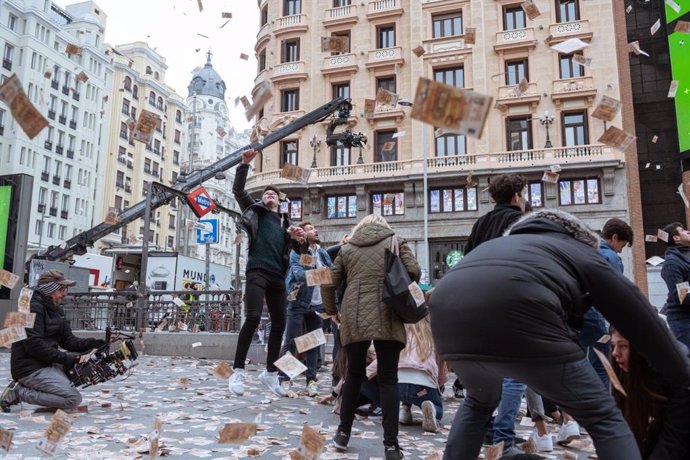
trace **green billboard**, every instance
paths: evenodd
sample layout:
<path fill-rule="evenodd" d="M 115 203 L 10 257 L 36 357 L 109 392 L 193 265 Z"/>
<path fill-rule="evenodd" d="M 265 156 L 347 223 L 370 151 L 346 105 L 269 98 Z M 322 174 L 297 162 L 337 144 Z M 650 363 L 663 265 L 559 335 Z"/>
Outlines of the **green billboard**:
<path fill-rule="evenodd" d="M 690 21 L 690 0 L 666 0 L 665 5 L 665 10 L 669 33 L 668 35 L 672 75 L 673 80 L 678 82 L 675 97 L 675 103 L 680 152 L 690 151 L 690 33 L 675 30 L 680 29 L 687 30 L 687 24 L 682 23 Z"/>
<path fill-rule="evenodd" d="M 9 218 L 11 202 L 12 188 L 11 186 L 0 186 L 0 268 L 4 268 L 5 254 L 6 254 Z"/>

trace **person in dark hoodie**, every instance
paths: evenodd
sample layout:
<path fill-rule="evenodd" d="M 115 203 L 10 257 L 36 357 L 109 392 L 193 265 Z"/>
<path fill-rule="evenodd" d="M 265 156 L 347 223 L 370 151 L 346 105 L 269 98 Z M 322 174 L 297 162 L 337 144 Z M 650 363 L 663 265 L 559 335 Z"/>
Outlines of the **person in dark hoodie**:
<path fill-rule="evenodd" d="M 668 288 L 668 295 L 666 303 L 663 308 L 662 313 L 666 314 L 669 327 L 678 340 L 690 349 L 690 295 L 685 295 L 681 301 L 677 287 L 679 283 L 690 282 L 690 230 L 685 229 L 680 222 L 675 222 L 668 225 L 663 230 L 668 233 L 668 247 L 665 253 L 661 276 Z"/>
<path fill-rule="evenodd" d="M 672 385 L 687 388 L 690 383 L 690 364 L 681 345 L 673 338 L 654 308 L 636 286 L 615 270 L 597 251 L 600 237 L 572 215 L 556 210 L 543 210 L 524 216 L 510 228 L 507 236 L 486 242 L 461 261 L 439 281 L 430 302 L 432 326 L 438 351 L 460 376 L 468 395 L 453 421 L 444 456 L 445 460 L 475 460 L 481 448 L 485 425 L 499 401 L 502 378 L 510 377 L 526 384 L 535 391 L 558 404 L 584 426 L 592 438 L 599 460 L 640 460 L 640 454 L 633 435 L 611 396 L 603 386 L 578 343 L 576 329 L 588 307 L 595 306 L 614 327 L 625 335 L 647 361 Z"/>
<path fill-rule="evenodd" d="M 40 275 L 30 302 L 30 312 L 36 315 L 33 328 L 26 328 L 27 338 L 12 344 L 10 363 L 13 380 L 3 392 L 0 398 L 0 406 L 3 412 L 10 412 L 12 405 L 24 402 L 49 408 L 74 409 L 82 402 L 81 393 L 73 385 L 65 373 L 80 360 L 81 353 L 105 346 L 105 340 L 92 338 L 82 339 L 75 337 L 60 305 L 67 293 L 68 287 L 74 286 L 77 282 L 67 279 L 59 270 L 49 270 Z"/>
<path fill-rule="evenodd" d="M 244 395 L 245 362 L 252 339 L 260 323 L 264 300 L 268 308 L 271 324 L 267 348 L 267 368 L 259 376 L 259 380 L 278 396 L 287 396 L 287 392 L 280 386 L 277 367 L 273 364 L 279 357 L 281 343 L 286 324 L 286 314 L 287 296 L 284 280 L 289 264 L 288 254 L 293 247 L 292 238 L 299 239 L 304 237 L 304 231 L 298 227 L 291 227 L 288 214 L 280 213 L 280 190 L 274 186 L 266 186 L 260 200 L 255 199 L 244 189 L 250 163 L 258 153 L 257 149 L 249 149 L 243 152 L 242 161 L 237 168 L 233 188 L 233 193 L 243 213 L 240 222 L 241 227 L 245 230 L 248 236 L 248 260 L 246 268 L 246 287 L 245 294 L 246 318 L 239 333 L 233 366 L 234 371 L 228 382 L 228 390 L 235 395 Z"/>

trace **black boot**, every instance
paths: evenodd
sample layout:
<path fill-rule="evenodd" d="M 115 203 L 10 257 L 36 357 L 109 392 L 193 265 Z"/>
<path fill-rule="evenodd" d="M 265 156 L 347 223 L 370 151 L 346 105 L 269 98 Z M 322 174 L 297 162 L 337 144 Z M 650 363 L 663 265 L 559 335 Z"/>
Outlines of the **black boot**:
<path fill-rule="evenodd" d="M 385 446 L 385 460 L 401 460 L 405 457 L 404 456 L 400 447 L 396 445 L 391 445 L 393 446 Z"/>

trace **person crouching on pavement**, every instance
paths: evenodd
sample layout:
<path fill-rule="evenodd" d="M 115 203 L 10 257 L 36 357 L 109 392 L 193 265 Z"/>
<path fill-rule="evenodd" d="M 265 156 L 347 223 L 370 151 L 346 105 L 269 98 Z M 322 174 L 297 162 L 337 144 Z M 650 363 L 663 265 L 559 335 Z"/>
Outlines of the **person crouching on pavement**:
<path fill-rule="evenodd" d="M 80 354 L 105 345 L 105 340 L 91 338 L 83 339 L 75 337 L 60 305 L 67 293 L 68 287 L 76 285 L 75 281 L 66 279 L 59 270 L 51 270 L 40 275 L 30 303 L 30 312 L 36 315 L 34 328 L 26 328 L 27 339 L 12 344 L 11 353 L 11 372 L 13 380 L 3 392 L 0 401 L 0 406 L 3 412 L 11 412 L 11 406 L 24 402 L 40 406 L 67 410 L 76 408 L 82 402 L 82 396 L 66 375 L 66 371 L 80 360 Z"/>

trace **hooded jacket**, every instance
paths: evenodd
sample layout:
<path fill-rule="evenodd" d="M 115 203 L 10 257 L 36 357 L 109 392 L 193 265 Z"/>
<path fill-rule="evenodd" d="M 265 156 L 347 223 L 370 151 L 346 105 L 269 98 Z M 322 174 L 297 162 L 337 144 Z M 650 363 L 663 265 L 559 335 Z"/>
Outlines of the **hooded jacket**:
<path fill-rule="evenodd" d="M 50 297 L 37 290 L 32 295 L 30 306 L 30 312 L 36 314 L 34 328 L 26 328 L 27 339 L 13 343 L 11 350 L 11 373 L 14 381 L 27 376 L 36 371 L 54 364 L 61 364 L 69 368 L 74 364 L 77 355 L 69 352 L 82 353 L 98 347 L 106 342 L 98 339 L 80 339 L 73 335 L 69 322 L 65 317 L 63 309 L 55 305 Z"/>
<path fill-rule="evenodd" d="M 251 255 L 255 239 L 258 231 L 260 216 L 261 214 L 265 215 L 273 211 L 266 207 L 263 202 L 252 197 L 245 189 L 246 180 L 249 168 L 249 164 L 241 164 L 236 168 L 235 179 L 233 185 L 233 193 L 242 211 L 242 215 L 238 223 L 246 232 L 248 236 L 248 253 Z M 291 242 L 291 238 L 287 231 L 291 224 L 289 217 L 287 213 L 279 213 L 281 221 L 281 225 L 285 230 L 285 243 L 281 261 L 284 274 L 287 270 L 289 265 L 289 253 L 293 246 Z"/>
<path fill-rule="evenodd" d="M 431 321 L 438 352 L 448 361 L 473 360 L 483 361 L 559 363 L 583 359 L 585 355 L 577 343 L 574 327 L 588 307 L 593 304 L 669 381 L 687 385 L 690 381 L 690 363 L 654 308 L 635 285 L 614 270 L 597 251 L 599 237 L 572 215 L 557 210 L 545 210 L 524 216 L 508 232 L 507 236 L 486 242 L 461 261 L 440 280 L 431 299 Z"/>
<path fill-rule="evenodd" d="M 518 206 L 507 204 L 496 204 L 493 210 L 478 219 L 473 226 L 464 249 L 465 256 L 469 253 L 483 242 L 502 236 L 505 230 L 523 215 L 523 211 Z"/>
<path fill-rule="evenodd" d="M 690 319 L 690 296 L 686 296 L 682 304 L 678 296 L 676 284 L 690 281 L 690 247 L 680 246 L 672 246 L 667 248 L 661 272 L 661 276 L 668 288 L 668 295 L 665 307 L 665 312 L 670 316 L 675 317 L 682 316 Z"/>
<path fill-rule="evenodd" d="M 342 246 L 331 270 L 333 285 L 321 286 L 325 312 L 330 315 L 336 315 L 335 289 L 343 282 L 347 282 L 340 309 L 340 339 L 343 346 L 354 342 L 376 340 L 391 340 L 406 344 L 406 333 L 402 321 L 382 301 L 384 274 L 384 259 L 385 249 L 390 249 L 393 230 L 377 224 L 361 226 L 352 236 L 348 244 Z M 399 237 L 399 255 L 412 279 L 418 282 L 421 272 L 420 267 L 408 245 Z"/>

